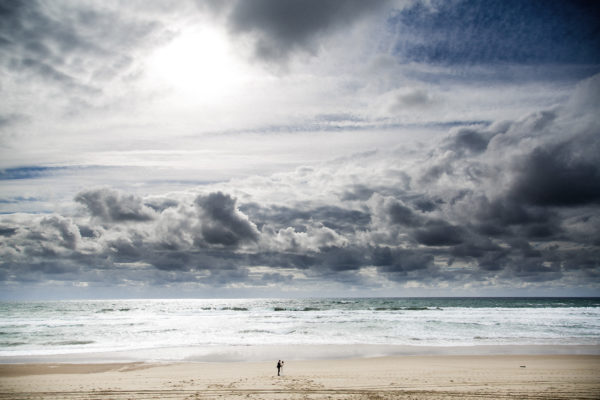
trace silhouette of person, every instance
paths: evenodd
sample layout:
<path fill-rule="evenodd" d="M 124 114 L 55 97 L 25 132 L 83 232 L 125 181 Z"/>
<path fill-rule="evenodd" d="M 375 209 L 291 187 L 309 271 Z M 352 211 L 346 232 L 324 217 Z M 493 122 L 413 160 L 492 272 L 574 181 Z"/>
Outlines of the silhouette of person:
<path fill-rule="evenodd" d="M 282 361 L 280 360 L 278 360 L 277 367 L 277 375 L 280 376 L 280 372 L 282 367 Z"/>

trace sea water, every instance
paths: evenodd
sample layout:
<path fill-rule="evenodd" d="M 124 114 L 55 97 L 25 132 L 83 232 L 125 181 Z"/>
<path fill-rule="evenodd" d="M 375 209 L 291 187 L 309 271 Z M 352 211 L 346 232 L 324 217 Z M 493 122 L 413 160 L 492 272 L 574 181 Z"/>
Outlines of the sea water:
<path fill-rule="evenodd" d="M 0 361 L 31 360 L 46 356 L 100 354 L 137 354 L 140 359 L 147 358 L 167 360 L 190 359 L 205 360 L 202 356 L 218 350 L 244 347 L 246 351 L 263 346 L 276 346 L 280 349 L 302 346 L 329 348 L 333 346 L 376 346 L 380 349 L 401 346 L 413 348 L 500 346 L 600 346 L 600 298 L 334 298 L 330 299 L 246 299 L 224 300 L 205 299 L 56 301 L 38 302 L 0 302 Z"/>

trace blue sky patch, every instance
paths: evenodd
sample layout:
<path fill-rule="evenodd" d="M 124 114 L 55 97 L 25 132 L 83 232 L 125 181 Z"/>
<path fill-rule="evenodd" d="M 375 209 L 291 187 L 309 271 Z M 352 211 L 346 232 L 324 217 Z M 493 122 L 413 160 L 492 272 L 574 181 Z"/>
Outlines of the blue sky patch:
<path fill-rule="evenodd" d="M 433 1 L 431 7 L 421 2 L 398 12 L 388 21 L 398 34 L 394 49 L 395 54 L 404 62 L 411 61 L 444 64 L 478 64 L 511 63 L 532 65 L 539 64 L 600 64 L 600 3 L 591 1 L 534 0 L 476 1 Z"/>

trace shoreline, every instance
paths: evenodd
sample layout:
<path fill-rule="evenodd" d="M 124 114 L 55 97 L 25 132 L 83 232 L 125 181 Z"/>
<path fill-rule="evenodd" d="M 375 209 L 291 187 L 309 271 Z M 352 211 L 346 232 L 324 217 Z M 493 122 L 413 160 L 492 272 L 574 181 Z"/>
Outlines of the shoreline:
<path fill-rule="evenodd" d="M 276 359 L 268 362 L 209 362 L 72 364 L 0 364 L 0 399 L 18 398 L 55 399 L 109 398 L 116 399 L 134 398 L 203 399 L 229 398 L 234 399 L 331 399 L 422 399 L 433 400 L 462 398 L 467 399 L 527 398 L 546 399 L 594 399 L 600 391 L 600 355 L 423 355 L 293 361 L 287 360 L 282 375 L 278 378 L 275 367 Z"/>
<path fill-rule="evenodd" d="M 407 356 L 440 356 L 461 355 L 465 356 L 524 355 L 600 355 L 600 345 L 484 345 L 462 346 L 418 346 L 363 344 L 329 345 L 315 345 L 303 344 L 299 345 L 235 345 L 171 347 L 120 351 L 73 353 L 37 355 L 0 356 L 0 365 L 58 363 L 93 364 L 136 363 L 231 362 L 259 362 L 282 358 L 288 360 L 300 361 L 321 360 Z"/>

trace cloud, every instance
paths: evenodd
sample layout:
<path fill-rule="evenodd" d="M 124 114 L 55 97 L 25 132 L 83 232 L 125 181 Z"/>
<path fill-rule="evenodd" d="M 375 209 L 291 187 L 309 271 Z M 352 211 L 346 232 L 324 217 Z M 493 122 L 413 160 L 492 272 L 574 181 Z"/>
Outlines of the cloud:
<path fill-rule="evenodd" d="M 356 0 L 289 0 L 285 1 L 271 0 L 243 0 L 236 1 L 228 16 L 227 22 L 230 29 L 234 34 L 248 35 L 254 39 L 254 53 L 258 58 L 268 61 L 284 61 L 292 54 L 297 51 L 315 53 L 318 49 L 320 40 L 323 36 L 341 28 L 347 29 L 354 23 L 363 17 L 373 13 L 387 2 L 378 0 L 367 2 Z"/>
<path fill-rule="evenodd" d="M 0 236 L 2 236 L 9 237 L 13 235 L 17 232 L 17 228 L 16 227 L 4 226 L 0 226 Z"/>
<path fill-rule="evenodd" d="M 53 81 L 70 88 L 97 91 L 96 87 L 85 82 L 83 75 L 88 74 L 94 82 L 110 79 L 129 67 L 132 62 L 131 54 L 128 50 L 142 43 L 160 28 L 159 23 L 138 18 L 124 18 L 109 7 L 80 7 L 76 4 L 60 3 L 49 4 L 36 1 L 24 2 L 3 2 L 0 14 L 0 32 L 2 36 L 0 47 L 2 51 L 10 54 L 5 60 L 4 66 L 14 70 L 31 73 L 38 78 Z M 86 62 L 77 58 L 85 55 Z"/>
<path fill-rule="evenodd" d="M 235 199 L 228 195 L 220 192 L 216 192 L 205 196 L 198 196 L 195 202 L 200 211 L 202 240 L 211 245 L 234 246 L 246 242 L 253 242 L 257 241 L 259 237 L 259 233 L 254 224 L 243 214 L 237 210 L 235 203 Z"/>
<path fill-rule="evenodd" d="M 425 223 L 426 219 L 403 201 L 393 196 L 383 196 L 378 193 L 374 193 L 368 201 L 371 212 L 371 222 L 372 226 L 378 228 L 391 229 L 394 233 L 390 232 L 391 236 L 395 236 L 401 231 L 405 231 L 408 229 L 418 227 Z"/>
<path fill-rule="evenodd" d="M 306 232 L 307 229 L 314 228 L 314 224 L 317 223 L 341 233 L 352 232 L 369 224 L 370 220 L 370 216 L 365 211 L 344 208 L 334 204 L 316 206 L 306 203 L 298 202 L 294 207 L 274 205 L 270 206 L 263 206 L 253 203 L 243 205 L 239 208 L 244 212 L 247 213 L 252 220 L 258 221 L 260 226 L 267 225 L 276 230 L 283 228 L 292 227 L 299 232 Z"/>
<path fill-rule="evenodd" d="M 169 208 L 175 207 L 179 205 L 179 203 L 177 200 L 164 197 L 159 197 L 155 198 L 146 199 L 144 204 L 152 209 L 157 212 L 161 212 Z"/>
<path fill-rule="evenodd" d="M 389 205 L 389 209 L 388 209 L 391 222 L 395 224 L 400 224 L 406 226 L 417 226 L 421 224 L 422 220 L 413 210 L 406 206 L 398 202 Z"/>
<path fill-rule="evenodd" d="M 40 223 L 42 227 L 46 227 L 55 231 L 58 235 L 59 243 L 63 246 L 69 249 L 75 249 L 81 239 L 81 235 L 77 226 L 69 219 L 58 216 L 52 216 L 46 217 Z"/>
<path fill-rule="evenodd" d="M 320 252 L 325 249 L 329 248 L 346 246 L 349 242 L 339 232 L 330 228 L 323 226 L 321 221 L 318 226 L 313 226 L 303 227 L 305 231 L 296 231 L 297 228 L 291 227 L 280 229 L 276 232 L 270 227 L 263 228 L 263 234 L 271 234 L 272 238 L 268 245 L 270 249 L 277 251 L 286 251 L 299 253 L 302 252 Z"/>
<path fill-rule="evenodd" d="M 391 95 L 389 102 L 388 108 L 391 113 L 397 113 L 405 111 L 414 112 L 418 110 L 429 109 L 438 104 L 440 100 L 436 98 L 426 90 L 421 88 L 408 88 L 406 89 L 401 89 L 393 91 L 388 95 Z"/>
<path fill-rule="evenodd" d="M 378 271 L 386 276 L 391 280 L 400 282 L 404 282 L 408 280 L 413 280 L 426 281 L 431 279 L 435 279 L 439 272 L 434 264 L 434 256 L 426 252 L 417 250 L 395 249 L 388 247 L 376 247 L 373 251 L 373 265 L 377 266 Z"/>
<path fill-rule="evenodd" d="M 512 200 L 508 198 L 499 198 L 490 202 L 486 197 L 482 197 L 474 203 L 474 208 L 477 224 L 476 229 L 483 234 L 491 236 L 508 236 L 518 233 L 513 230 L 514 226 L 524 230 L 520 233 L 529 233 L 529 236 L 550 237 L 555 233 L 559 233 L 560 229 L 556 222 L 557 215 L 553 210 L 542 207 L 533 207 Z"/>
<path fill-rule="evenodd" d="M 10 137 L 10 145 L 28 140 L 22 129 L 16 130 L 16 126 L 29 128 L 41 122 L 38 117 L 42 113 L 46 132 L 53 125 L 48 121 L 70 119 L 95 111 L 117 110 L 116 105 L 131 107 L 136 93 L 140 92 L 139 82 L 144 75 L 145 64 L 143 60 L 155 46 L 168 41 L 172 35 L 162 22 L 169 19 L 169 13 L 159 14 L 151 3 L 139 8 L 132 3 L 119 5 L 99 2 L 80 3 L 67 1 L 47 2 L 34 0 L 25 2 L 3 1 L 0 16 L 0 70 L 6 78 L 4 90 L 23 95 L 7 98 L 3 105 L 3 111 L 10 115 L 21 114 L 26 118 L 13 124 L 14 137 Z"/>
<path fill-rule="evenodd" d="M 462 156 L 465 153 L 478 154 L 484 152 L 487 148 L 490 139 L 489 135 L 486 135 L 479 130 L 471 128 L 459 128 L 456 133 L 447 139 L 446 148 L 455 152 Z"/>
<path fill-rule="evenodd" d="M 461 244 L 463 242 L 464 230 L 460 227 L 454 226 L 443 220 L 431 220 L 426 223 L 423 228 L 416 231 L 415 238 L 421 244 L 428 246 L 445 246 Z"/>
<path fill-rule="evenodd" d="M 75 201 L 79 202 L 86 207 L 92 216 L 107 222 L 121 222 L 130 221 L 139 222 L 150 221 L 156 217 L 152 209 L 146 206 L 141 198 L 134 195 L 129 195 L 113 189 L 105 188 L 100 189 L 94 189 L 81 192 L 75 197 Z"/>
<path fill-rule="evenodd" d="M 544 206 L 574 206 L 600 202 L 600 143 L 597 138 L 597 134 L 574 138 L 564 142 L 534 149 L 525 159 L 519 169 L 521 171 L 517 177 L 511 190 L 510 196 L 517 200 L 533 205 Z"/>

